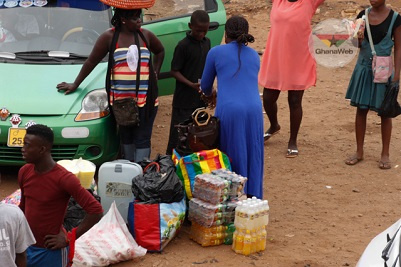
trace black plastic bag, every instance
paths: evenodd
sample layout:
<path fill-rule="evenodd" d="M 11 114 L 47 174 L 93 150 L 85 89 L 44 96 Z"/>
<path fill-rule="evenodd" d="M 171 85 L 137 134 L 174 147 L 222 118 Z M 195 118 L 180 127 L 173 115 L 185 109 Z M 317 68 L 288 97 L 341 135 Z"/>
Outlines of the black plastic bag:
<path fill-rule="evenodd" d="M 394 118 L 401 114 L 401 108 L 397 100 L 399 91 L 399 82 L 393 82 L 387 85 L 385 95 L 381 106 L 378 112 L 378 115 L 382 117 L 390 118 Z"/>
<path fill-rule="evenodd" d="M 170 155 L 158 155 L 155 160 L 148 164 L 144 169 L 143 174 L 134 177 L 132 181 L 132 191 L 137 201 L 148 203 L 169 203 L 178 202 L 182 200 L 184 196 L 184 190 L 181 181 L 175 172 L 175 166 Z"/>
<path fill-rule="evenodd" d="M 78 226 L 82 221 L 86 215 L 86 213 L 84 209 L 79 205 L 73 197 L 71 197 L 68 204 L 65 216 L 63 225 L 66 230 L 69 231 Z M 94 194 L 92 190 L 88 189 L 89 192 L 94 196 L 96 200 L 100 203 L 100 198 L 98 195 Z"/>

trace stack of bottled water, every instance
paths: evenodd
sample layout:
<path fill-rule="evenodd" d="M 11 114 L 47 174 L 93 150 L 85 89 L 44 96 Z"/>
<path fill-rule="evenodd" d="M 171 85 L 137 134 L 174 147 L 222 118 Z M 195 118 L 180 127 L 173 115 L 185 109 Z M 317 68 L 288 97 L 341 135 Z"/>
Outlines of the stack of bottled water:
<path fill-rule="evenodd" d="M 202 200 L 197 198 L 192 198 L 189 204 L 189 213 L 188 217 L 190 221 L 195 222 L 205 227 L 219 226 L 225 224 L 234 223 L 235 215 L 235 209 L 237 205 L 237 201 L 233 200 L 225 201 L 217 204 L 213 204 Z"/>
<path fill-rule="evenodd" d="M 224 244 L 232 244 L 234 230 L 235 209 L 237 206 L 239 194 L 243 193 L 243 188 L 247 179 L 230 171 L 224 170 L 220 170 L 210 174 L 200 174 L 195 177 L 193 196 L 189 203 L 189 211 L 188 218 L 192 223 L 190 238 L 203 246 L 208 246 Z"/>
<path fill-rule="evenodd" d="M 249 255 L 266 249 L 266 238 L 267 234 L 266 230 L 269 220 L 269 205 L 267 200 L 260 200 L 255 197 L 238 202 L 235 212 L 235 220 L 234 224 L 236 229 L 233 236 L 232 248 L 237 254 Z"/>
<path fill-rule="evenodd" d="M 202 246 L 211 246 L 225 244 L 232 244 L 233 240 L 232 241 L 234 230 L 235 232 L 235 227 L 233 223 L 225 225 L 215 226 L 209 227 L 205 227 L 193 221 L 191 227 L 190 238 L 192 239 Z"/>
<path fill-rule="evenodd" d="M 233 172 L 226 169 L 219 169 L 212 171 L 212 174 L 217 176 L 229 182 L 230 185 L 228 193 L 228 198 L 233 199 L 237 198 L 243 194 L 243 191 L 247 178 L 237 174 Z"/>
<path fill-rule="evenodd" d="M 192 193 L 194 198 L 197 198 L 215 205 L 223 202 L 229 199 L 229 195 L 228 194 L 231 186 L 231 182 L 223 179 L 218 176 L 211 174 L 200 174 L 195 177 L 194 185 L 194 189 Z"/>

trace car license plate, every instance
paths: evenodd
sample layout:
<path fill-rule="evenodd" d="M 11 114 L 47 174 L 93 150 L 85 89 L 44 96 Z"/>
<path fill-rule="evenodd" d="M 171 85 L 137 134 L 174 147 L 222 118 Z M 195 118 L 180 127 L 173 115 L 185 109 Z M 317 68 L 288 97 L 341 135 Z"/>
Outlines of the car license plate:
<path fill-rule="evenodd" d="M 24 128 L 9 128 L 8 135 L 7 146 L 10 147 L 22 147 L 24 143 L 23 142 L 26 133 L 26 129 Z"/>

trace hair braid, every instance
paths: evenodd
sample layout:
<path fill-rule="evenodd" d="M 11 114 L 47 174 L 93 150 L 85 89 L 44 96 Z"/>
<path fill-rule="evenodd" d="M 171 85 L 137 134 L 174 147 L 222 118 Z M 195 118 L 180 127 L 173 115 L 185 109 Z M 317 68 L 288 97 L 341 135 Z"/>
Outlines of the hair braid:
<path fill-rule="evenodd" d="M 228 19 L 225 26 L 225 29 L 227 37 L 231 39 L 236 41 L 238 44 L 238 54 L 239 66 L 235 75 L 238 73 L 241 67 L 241 61 L 240 57 L 241 51 L 241 44 L 248 45 L 249 42 L 254 42 L 254 38 L 251 34 L 247 33 L 249 32 L 249 26 L 248 22 L 244 17 L 237 15 L 235 15 Z"/>

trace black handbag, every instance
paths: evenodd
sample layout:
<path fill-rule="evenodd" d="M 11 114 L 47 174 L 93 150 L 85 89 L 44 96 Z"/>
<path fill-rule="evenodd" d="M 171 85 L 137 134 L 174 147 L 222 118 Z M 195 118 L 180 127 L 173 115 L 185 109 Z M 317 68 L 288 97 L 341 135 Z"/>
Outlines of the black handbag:
<path fill-rule="evenodd" d="M 118 125 L 125 126 L 135 126 L 139 124 L 139 112 L 136 99 L 130 98 L 124 98 L 122 99 L 115 100 L 114 99 L 112 108 L 115 119 Z"/>
<path fill-rule="evenodd" d="M 218 147 L 219 132 L 219 120 L 216 116 L 211 116 L 207 111 L 206 113 L 206 108 L 199 108 L 194 111 L 191 118 L 174 126 L 177 128 L 179 141 L 176 149 L 179 154 L 184 156 L 203 150 L 207 150 L 214 149 Z"/>
<path fill-rule="evenodd" d="M 113 95 L 113 105 L 111 106 L 111 110 L 113 114 L 117 124 L 123 126 L 138 126 L 140 121 L 139 116 L 139 109 L 137 104 L 137 100 L 132 98 L 114 99 L 114 93 Z M 112 67 L 114 62 L 113 56 L 119 34 L 119 30 L 115 29 L 112 41 L 110 46 L 108 62 L 108 67 L 106 77 L 106 89 L 108 96 L 110 96 L 111 82 L 110 80 L 111 78 Z M 136 95 L 138 95 L 139 88 L 140 70 L 140 64 L 141 52 L 138 48 L 138 64 L 136 72 Z M 139 34 L 135 33 L 135 41 L 137 46 L 139 47 L 139 42 L 138 35 Z"/>
<path fill-rule="evenodd" d="M 397 100 L 399 91 L 399 83 L 397 82 L 392 82 L 394 83 L 389 83 L 386 88 L 386 90 L 384 98 L 378 113 L 379 116 L 389 118 L 394 118 L 401 114 L 401 108 Z"/>

